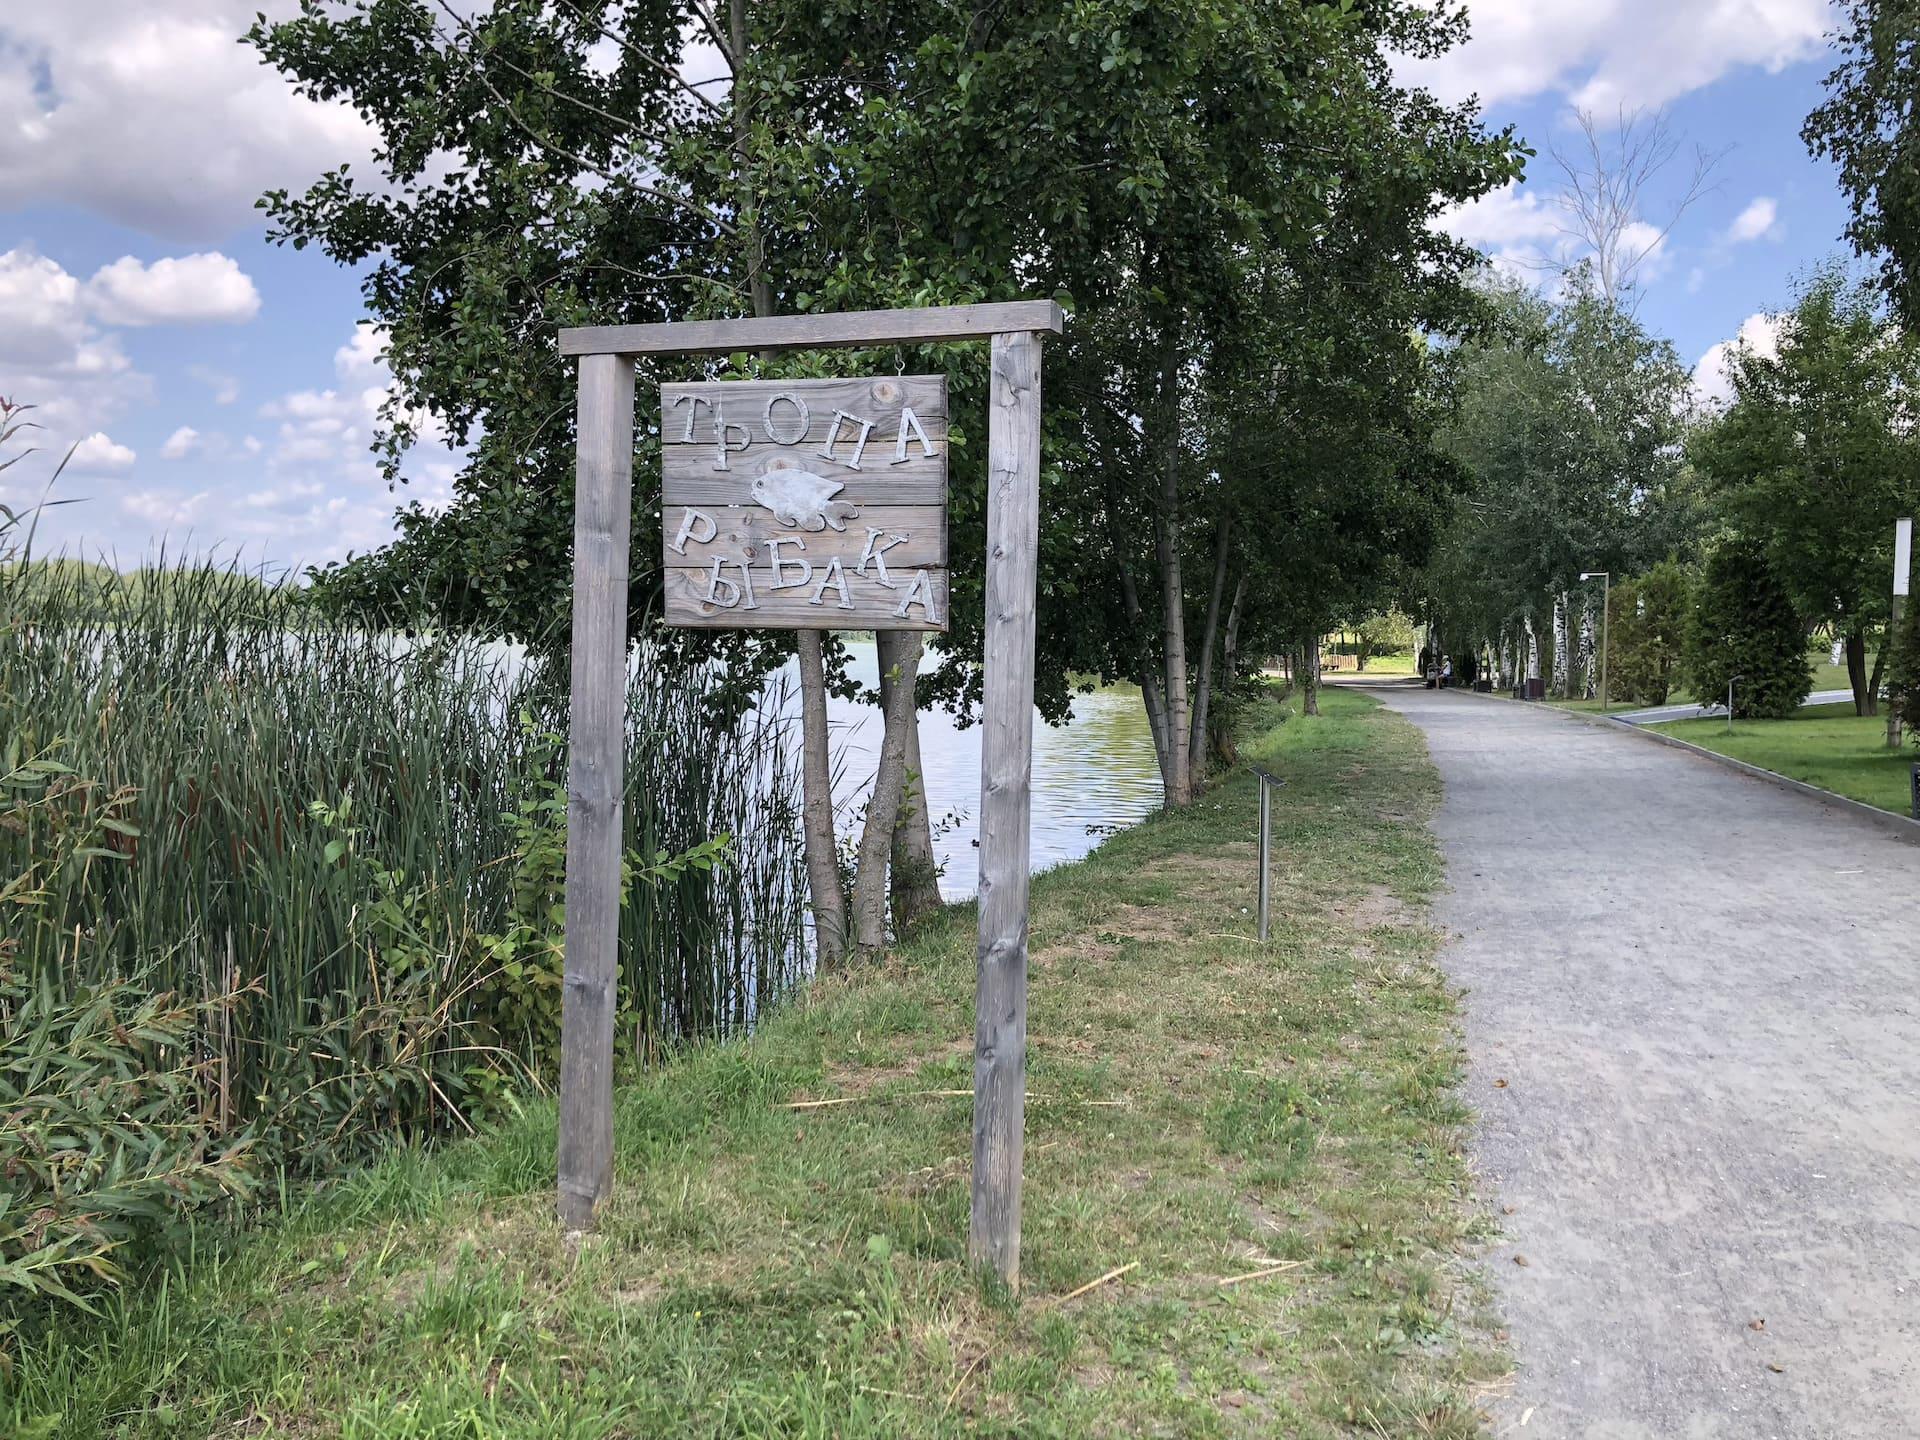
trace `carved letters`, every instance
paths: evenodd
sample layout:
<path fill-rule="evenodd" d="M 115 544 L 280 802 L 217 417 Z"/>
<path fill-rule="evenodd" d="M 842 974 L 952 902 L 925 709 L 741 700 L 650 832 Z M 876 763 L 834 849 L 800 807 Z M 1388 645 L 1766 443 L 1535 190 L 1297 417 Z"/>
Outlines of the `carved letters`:
<path fill-rule="evenodd" d="M 945 507 L 947 415 L 945 376 L 853 380 L 709 383 L 662 386 L 662 525 L 669 623 L 710 627 L 946 629 L 947 582 Z"/>

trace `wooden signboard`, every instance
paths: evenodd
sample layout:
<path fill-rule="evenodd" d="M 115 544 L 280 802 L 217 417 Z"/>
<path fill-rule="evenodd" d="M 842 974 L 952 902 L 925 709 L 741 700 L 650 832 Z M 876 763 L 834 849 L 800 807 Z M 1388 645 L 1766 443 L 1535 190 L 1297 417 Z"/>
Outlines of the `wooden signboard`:
<path fill-rule="evenodd" d="M 667 623 L 700 628 L 947 630 L 947 383 L 944 375 L 796 381 L 739 381 L 661 385 L 663 537 Z"/>
<path fill-rule="evenodd" d="M 559 1220 L 570 1232 L 590 1227 L 612 1184 L 614 1031 L 621 896 L 630 537 L 636 355 L 712 354 L 989 340 L 975 1092 L 969 1259 L 1018 1287 L 1025 1088 L 1031 770 L 1041 445 L 1041 340 L 1063 332 L 1061 307 L 1049 300 L 562 330 L 559 352 L 579 357 L 565 952 L 557 1190 Z M 946 476 L 947 408 L 944 376 L 804 382 L 725 382 L 661 387 L 668 618 L 685 625 L 945 630 L 947 622 Z"/>

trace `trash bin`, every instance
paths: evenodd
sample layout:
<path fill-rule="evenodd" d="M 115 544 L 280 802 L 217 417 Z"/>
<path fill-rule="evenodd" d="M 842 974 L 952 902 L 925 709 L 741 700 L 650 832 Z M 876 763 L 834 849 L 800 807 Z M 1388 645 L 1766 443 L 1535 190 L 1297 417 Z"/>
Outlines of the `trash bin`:
<path fill-rule="evenodd" d="M 1540 677 L 1529 677 L 1526 682 L 1526 699 L 1536 701 L 1544 700 L 1544 680 Z"/>

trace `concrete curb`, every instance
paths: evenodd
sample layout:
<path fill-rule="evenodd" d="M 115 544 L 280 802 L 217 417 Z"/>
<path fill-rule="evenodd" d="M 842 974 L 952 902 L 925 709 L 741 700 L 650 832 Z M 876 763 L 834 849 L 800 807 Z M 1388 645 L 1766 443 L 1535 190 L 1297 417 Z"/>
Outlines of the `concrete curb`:
<path fill-rule="evenodd" d="M 1818 787 L 1619 718 L 1557 708 L 1546 702 L 1516 701 L 1509 697 L 1471 691 L 1458 692 L 1477 700 L 1489 700 L 1508 705 L 1518 704 L 1548 711 L 1591 726 L 1635 735 L 1643 739 L 1695 755 L 1726 768 L 1786 790 L 1792 791 L 1867 821 L 1910 844 L 1920 845 L 1920 822 Z"/>

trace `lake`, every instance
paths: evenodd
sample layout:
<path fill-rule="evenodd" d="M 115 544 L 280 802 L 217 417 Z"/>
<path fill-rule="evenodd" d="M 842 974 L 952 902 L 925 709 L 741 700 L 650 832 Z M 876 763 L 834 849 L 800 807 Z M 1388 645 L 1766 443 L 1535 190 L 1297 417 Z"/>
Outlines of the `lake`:
<path fill-rule="evenodd" d="M 1112 687 L 1074 696 L 1072 721 L 1064 727 L 1049 726 L 1035 714 L 1032 808 L 1032 868 L 1036 871 L 1083 857 L 1108 834 L 1139 821 L 1162 803 L 1161 784 L 1145 712 L 1137 691 Z M 934 708 L 920 713 L 922 763 L 944 898 L 968 898 L 976 892 L 981 728 L 959 729 L 948 712 Z M 838 763 L 835 788 L 839 835 L 848 835 L 873 776 L 883 729 L 877 706 L 828 697 L 829 723 Z M 868 688 L 878 685 L 877 649 L 871 639 L 849 640 L 850 673 Z M 797 707 L 797 671 L 790 664 L 788 688 Z"/>

